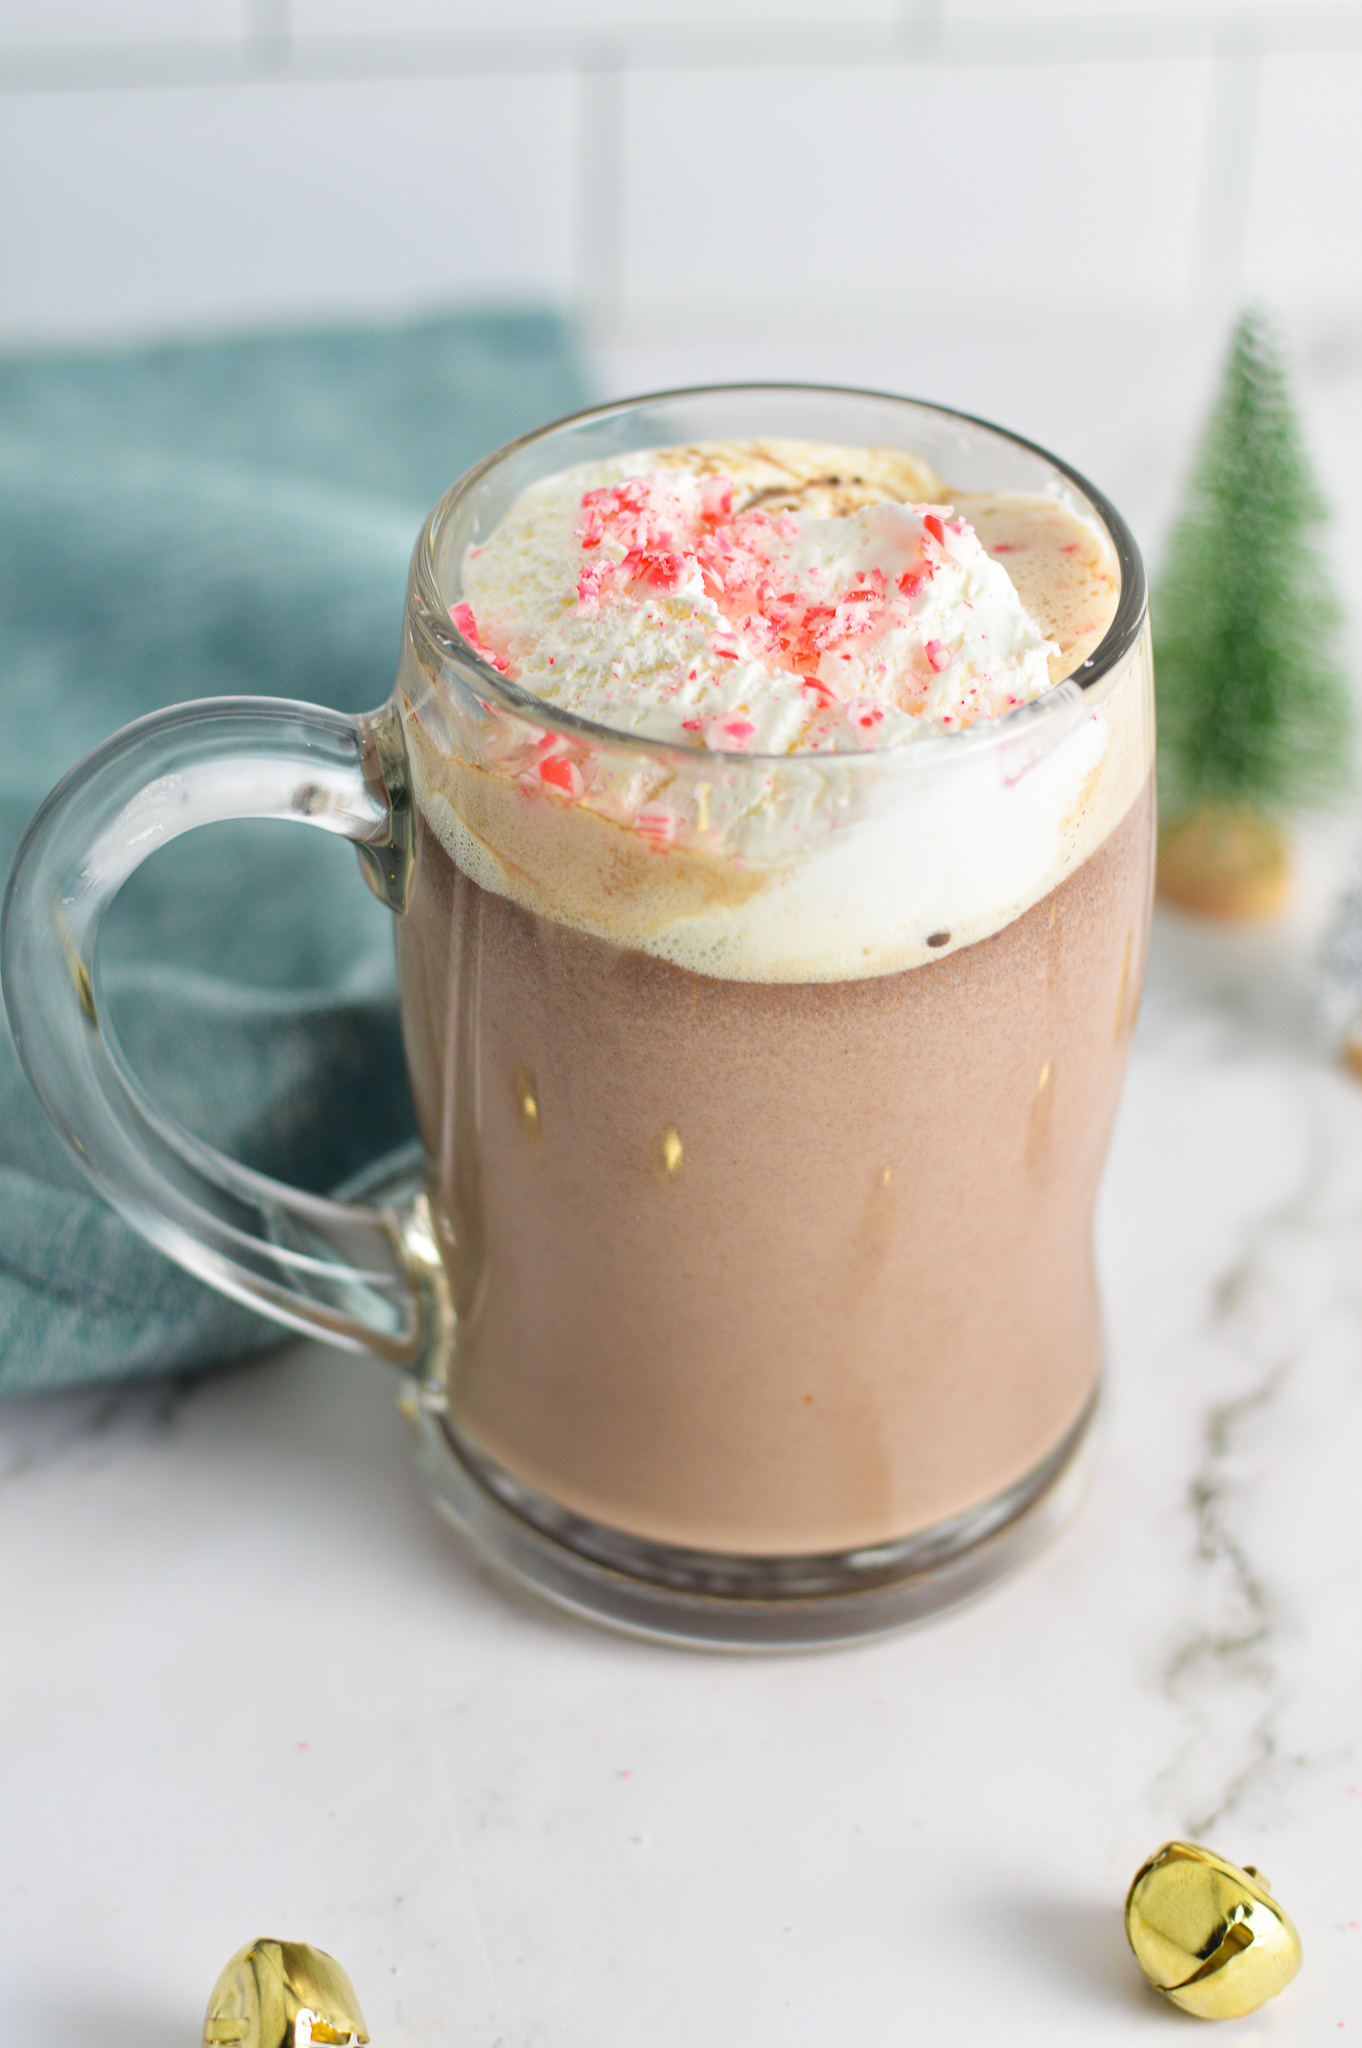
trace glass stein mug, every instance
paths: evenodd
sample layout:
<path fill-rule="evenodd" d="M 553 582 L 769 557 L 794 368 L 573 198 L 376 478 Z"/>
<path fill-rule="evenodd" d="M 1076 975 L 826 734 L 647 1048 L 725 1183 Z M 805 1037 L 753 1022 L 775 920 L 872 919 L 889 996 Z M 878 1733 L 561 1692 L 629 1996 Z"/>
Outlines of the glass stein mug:
<path fill-rule="evenodd" d="M 412 559 L 397 687 L 382 710 L 356 718 L 284 700 L 228 699 L 181 706 L 130 725 L 67 776 L 32 823 L 11 877 L 4 925 L 4 997 L 24 1065 L 55 1124 L 113 1207 L 174 1260 L 282 1324 L 397 1365 L 427 1481 L 452 1519 L 492 1560 L 561 1604 L 625 1629 L 699 1644 L 774 1647 L 852 1640 L 965 1598 L 1033 1551 L 1077 1498 L 1091 1441 L 1102 1340 L 1091 1245 L 1093 1209 L 1134 1018 L 1148 931 L 1152 845 L 1152 674 L 1143 567 L 1126 525 L 1103 497 L 1063 463 L 992 425 L 911 401 L 834 389 L 734 386 L 599 408 L 524 437 L 468 471 L 428 518 Z M 547 705 L 488 663 L 456 626 L 465 558 L 527 485 L 568 465 L 681 442 L 780 437 L 911 450 L 957 490 L 1038 493 L 1065 501 L 1103 535 L 1120 587 L 1111 627 L 1079 673 L 1032 703 L 958 733 L 865 753 L 751 757 L 629 736 Z M 100 985 L 99 928 L 116 890 L 152 848 L 200 823 L 245 816 L 291 818 L 354 840 L 366 880 L 394 910 L 403 1034 L 422 1142 L 332 1201 L 247 1170 L 174 1125 L 141 1088 L 109 1027 Z"/>

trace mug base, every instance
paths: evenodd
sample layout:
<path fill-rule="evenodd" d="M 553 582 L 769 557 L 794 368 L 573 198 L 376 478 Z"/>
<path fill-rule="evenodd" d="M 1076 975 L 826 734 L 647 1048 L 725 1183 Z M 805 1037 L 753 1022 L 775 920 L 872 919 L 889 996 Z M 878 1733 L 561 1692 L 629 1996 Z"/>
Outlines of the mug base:
<path fill-rule="evenodd" d="M 564 1509 L 515 1478 L 456 1432 L 446 1409 L 447 1344 L 433 1312 L 431 1352 L 403 1377 L 401 1403 L 417 1437 L 417 1461 L 437 1508 L 493 1568 L 564 1610 L 619 1632 L 680 1646 L 733 1651 L 788 1651 L 850 1644 L 898 1630 L 974 1598 L 1030 1558 L 1073 1512 L 1086 1490 L 1095 1457 L 1099 1400 L 1096 1390 L 1067 1436 L 1023 1478 L 981 1505 L 897 1541 L 840 1553 L 779 1557 L 699 1551 L 631 1536 Z M 409 1243 L 423 1211 L 424 1157 L 416 1144 L 381 1160 L 341 1191 L 346 1198 L 381 1206 Z"/>
<path fill-rule="evenodd" d="M 458 1437 L 418 1381 L 408 1380 L 402 1404 L 416 1431 L 418 1463 L 438 1509 L 487 1561 L 524 1587 L 583 1618 L 625 1633 L 684 1646 L 733 1651 L 786 1651 L 843 1645 L 889 1633 L 972 1599 L 1032 1556 L 1075 1508 L 1085 1491 L 1093 1460 L 1098 1406 L 1096 1394 L 1062 1443 L 1023 1479 L 981 1506 L 896 1542 L 836 1554 L 781 1557 L 747 1556 L 686 1549 L 630 1536 L 563 1509 L 530 1489 Z"/>

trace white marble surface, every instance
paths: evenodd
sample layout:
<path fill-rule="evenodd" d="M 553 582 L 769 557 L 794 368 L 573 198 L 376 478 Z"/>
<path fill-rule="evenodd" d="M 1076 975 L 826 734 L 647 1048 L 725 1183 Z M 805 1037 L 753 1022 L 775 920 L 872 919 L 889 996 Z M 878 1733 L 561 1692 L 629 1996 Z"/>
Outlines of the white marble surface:
<path fill-rule="evenodd" d="M 0 1796 L 2 2037 L 17 2048 L 178 2048 L 195 2040 L 203 1999 L 230 1950 L 258 1932 L 317 1940 L 349 1967 L 380 2048 L 627 2048 L 925 2041 L 1044 2048 L 1173 2040 L 1190 2022 L 1146 1992 L 1124 1947 L 1119 1906 L 1133 1868 L 1160 1839 L 1185 1830 L 1267 1870 L 1304 1933 L 1306 1969 L 1276 2006 L 1222 2031 L 1227 2042 L 1311 2044 L 1362 2031 L 1362 1513 L 1362 1090 L 1308 1048 L 1299 994 L 1305 934 L 1222 941 L 1164 921 L 1106 1189 L 1099 1237 L 1112 1344 L 1106 1443 L 1093 1496 L 1038 1562 L 971 1608 L 872 1648 L 769 1660 L 716 1658 L 612 1639 L 499 1588 L 462 1550 L 419 1493 L 384 1369 L 309 1348 L 190 1387 L 15 1403 L 0 1418 Z"/>

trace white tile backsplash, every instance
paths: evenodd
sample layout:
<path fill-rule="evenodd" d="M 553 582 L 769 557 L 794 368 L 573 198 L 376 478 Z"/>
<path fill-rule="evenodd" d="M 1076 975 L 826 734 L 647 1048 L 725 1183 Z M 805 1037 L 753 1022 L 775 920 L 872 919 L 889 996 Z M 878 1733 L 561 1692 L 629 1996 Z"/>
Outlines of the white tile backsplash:
<path fill-rule="evenodd" d="M 11 98 L 0 131 L 0 300 L 11 339 L 186 328 L 328 314 L 378 314 L 458 301 L 562 301 L 568 294 L 572 253 L 572 103 L 566 79 L 488 79 L 302 86 L 261 84 L 193 91 L 35 95 Z"/>
<path fill-rule="evenodd" d="M 1034 68 L 900 64 L 877 71 L 768 72 L 755 102 L 751 74 L 643 74 L 630 82 L 627 101 L 623 295 L 626 312 L 645 316 L 664 309 L 692 321 L 708 307 L 778 307 L 789 315 L 911 307 L 941 319 L 990 306 L 1020 314 L 1065 307 L 1145 307 L 1180 303 L 1186 293 L 1196 233 L 1208 88 L 1208 66 L 1196 61 Z"/>
<path fill-rule="evenodd" d="M 0 0 L 0 50 L 36 48 L 93 48 L 152 42 L 183 42 L 204 39 L 239 40 L 247 19 L 248 0 Z"/>
<path fill-rule="evenodd" d="M 1034 318 L 1074 305 L 1086 314 L 1217 317 L 1248 288 L 1350 319 L 1361 310 L 1362 0 L 829 0 L 101 0 L 0 0 L 0 346 L 49 333 L 97 335 L 395 307 L 457 297 L 522 297 L 587 306 L 603 326 L 700 333 L 715 319 L 859 322 L 885 313 Z"/>
<path fill-rule="evenodd" d="M 1362 297 L 1362 53 L 1327 56 L 1272 56 L 1262 59 L 1247 220 L 1246 279 L 1252 289 L 1288 305 L 1332 310 Z"/>

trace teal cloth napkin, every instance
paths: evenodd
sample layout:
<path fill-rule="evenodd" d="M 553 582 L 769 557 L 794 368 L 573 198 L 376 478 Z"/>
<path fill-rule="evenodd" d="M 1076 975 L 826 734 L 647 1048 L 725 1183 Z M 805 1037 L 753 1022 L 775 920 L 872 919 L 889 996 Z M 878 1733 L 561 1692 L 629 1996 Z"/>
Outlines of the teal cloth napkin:
<path fill-rule="evenodd" d="M 386 698 L 396 663 L 407 562 L 422 515 L 463 467 L 513 434 L 584 403 L 583 377 L 567 331 L 549 316 L 469 315 L 386 329 L 332 331 L 0 363 L 0 873 L 46 790 L 100 739 L 131 719 L 176 701 L 226 694 L 284 695 L 357 712 Z M 390 915 L 364 890 L 349 846 L 291 826 L 262 823 L 206 827 L 152 857 L 113 907 L 105 950 L 110 1009 L 129 1056 L 159 1101 L 199 1134 L 265 1172 L 324 1191 L 412 1134 L 394 999 Z M 0 1034 L 0 1393 L 210 1366 L 284 1342 L 280 1329 L 202 1286 L 138 1238 L 93 1192 L 46 1122 L 5 1033 Z"/>

